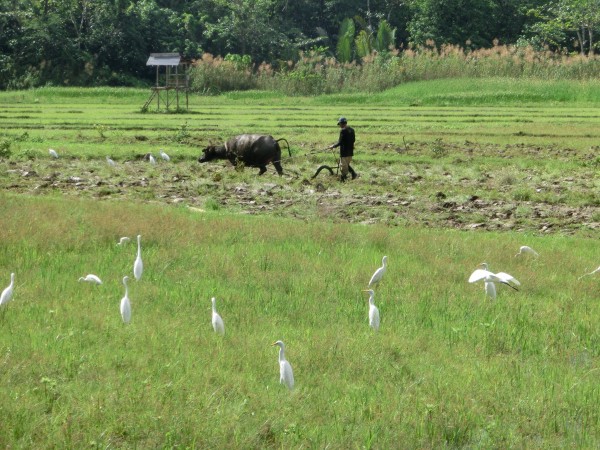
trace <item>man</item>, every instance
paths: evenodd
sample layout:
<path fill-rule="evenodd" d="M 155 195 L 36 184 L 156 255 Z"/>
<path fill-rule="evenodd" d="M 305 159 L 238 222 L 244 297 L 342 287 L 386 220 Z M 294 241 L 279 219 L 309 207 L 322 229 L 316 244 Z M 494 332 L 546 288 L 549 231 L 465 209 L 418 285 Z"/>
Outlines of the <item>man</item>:
<path fill-rule="evenodd" d="M 353 155 L 355 136 L 354 129 L 347 125 L 347 119 L 344 117 L 340 117 L 337 125 L 341 127 L 338 143 L 329 146 L 330 149 L 340 146 L 340 152 L 341 176 L 341 181 L 345 183 L 347 177 L 349 171 L 353 180 L 358 176 L 350 165 Z"/>

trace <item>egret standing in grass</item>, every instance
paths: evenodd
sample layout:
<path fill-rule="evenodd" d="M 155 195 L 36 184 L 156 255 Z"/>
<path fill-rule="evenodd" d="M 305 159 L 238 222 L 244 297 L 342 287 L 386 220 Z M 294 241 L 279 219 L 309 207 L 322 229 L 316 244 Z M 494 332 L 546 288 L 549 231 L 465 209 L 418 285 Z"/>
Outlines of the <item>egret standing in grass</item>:
<path fill-rule="evenodd" d="M 89 274 L 84 277 L 80 277 L 78 281 L 80 282 L 83 281 L 99 285 L 103 283 L 102 282 L 101 279 L 97 276 L 93 274 Z"/>
<path fill-rule="evenodd" d="M 149 154 L 149 155 L 148 159 L 151 164 L 154 165 L 156 164 L 156 161 L 152 154 Z"/>
<path fill-rule="evenodd" d="M 380 324 L 380 315 L 378 309 L 374 303 L 374 299 L 375 293 L 373 289 L 368 289 L 363 291 L 369 293 L 369 315 L 368 313 L 369 321 L 369 326 L 376 331 L 378 331 Z"/>
<path fill-rule="evenodd" d="M 57 152 L 54 149 L 50 148 L 49 151 L 50 156 L 54 157 L 52 158 L 57 158 L 59 157 Z"/>
<path fill-rule="evenodd" d="M 286 360 L 284 352 L 285 348 L 284 344 L 280 339 L 271 345 L 275 346 L 279 346 L 279 355 L 280 377 L 280 383 L 286 385 L 291 391 L 294 387 L 294 377 L 292 367 L 290 363 Z"/>
<path fill-rule="evenodd" d="M 112 167 L 115 167 L 116 165 L 115 161 L 108 156 L 106 156 L 106 160 L 108 165 Z"/>
<path fill-rule="evenodd" d="M 123 283 L 125 287 L 125 292 L 124 296 L 121 300 L 120 307 L 120 311 L 123 322 L 127 324 L 131 321 L 131 308 L 130 301 L 128 295 L 128 289 L 127 282 L 129 278 L 128 276 L 123 276 Z"/>
<path fill-rule="evenodd" d="M 170 159 L 169 155 L 162 150 L 164 149 L 160 149 L 160 155 L 163 160 L 168 162 Z"/>
<path fill-rule="evenodd" d="M 483 269 L 476 269 L 470 276 L 468 282 L 473 283 L 477 281 L 484 280 L 484 286 L 486 294 L 494 301 L 496 298 L 496 292 L 495 281 L 509 286 L 514 289 L 519 290 L 514 286 L 519 286 L 520 282 L 515 278 L 513 276 L 503 272 L 493 273 L 488 270 L 488 263 L 482 263 L 478 266 L 483 267 Z"/>
<path fill-rule="evenodd" d="M 137 235 L 137 241 L 138 245 L 137 256 L 134 263 L 134 276 L 137 282 L 141 279 L 141 278 L 143 270 L 143 264 L 141 256 L 141 235 Z"/>
<path fill-rule="evenodd" d="M 519 252 L 514 256 L 524 255 L 522 254 L 528 254 L 533 256 L 537 258 L 539 255 L 537 252 L 530 247 L 528 246 L 522 246 L 519 248 Z"/>
<path fill-rule="evenodd" d="M 0 306 L 3 306 L 7 304 L 12 298 L 14 290 L 14 282 L 15 274 L 11 272 L 11 277 L 10 275 L 11 280 L 9 285 L 3 290 L 0 296 Z"/>
<path fill-rule="evenodd" d="M 371 288 L 381 280 L 383 276 L 386 272 L 387 256 L 383 256 L 382 261 L 382 266 L 377 269 L 372 276 L 369 282 L 368 287 Z"/>
<path fill-rule="evenodd" d="M 221 317 L 218 313 L 216 309 L 216 298 L 212 296 L 211 302 L 212 300 L 212 324 L 214 331 L 218 334 L 223 335 L 225 334 L 225 330 L 224 323 Z"/>

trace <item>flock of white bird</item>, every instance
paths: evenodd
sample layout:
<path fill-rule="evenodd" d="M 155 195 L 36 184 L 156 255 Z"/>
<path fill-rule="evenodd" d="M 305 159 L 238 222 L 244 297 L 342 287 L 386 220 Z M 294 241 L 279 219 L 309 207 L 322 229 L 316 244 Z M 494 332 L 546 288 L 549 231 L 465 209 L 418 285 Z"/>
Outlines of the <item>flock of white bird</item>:
<path fill-rule="evenodd" d="M 161 149 L 159 151 L 161 158 L 165 161 L 169 162 L 170 160 L 170 158 L 168 154 L 163 151 L 165 150 Z M 156 160 L 152 154 L 150 153 L 149 152 L 146 156 L 150 164 L 154 165 L 156 164 Z"/>
<path fill-rule="evenodd" d="M 292 366 L 285 358 L 285 344 L 280 339 L 272 345 L 279 347 L 280 383 L 285 385 L 288 389 L 292 390 L 294 386 L 294 378 Z M 131 303 L 129 297 L 128 284 L 129 276 L 124 276 L 122 280 L 125 291 L 124 295 L 120 302 L 120 312 L 122 320 L 125 324 L 130 324 L 132 314 Z M 374 303 L 374 292 L 372 288 L 365 291 L 370 294 L 369 303 L 369 326 L 375 330 L 379 330 L 379 312 Z M 211 297 L 212 309 L 212 316 L 211 321 L 214 332 L 221 335 L 225 335 L 225 326 L 222 318 L 217 311 L 216 304 L 216 297 Z M 137 254 L 133 266 L 133 270 L 134 278 L 138 281 L 142 278 L 143 270 L 143 265 L 141 249 L 141 235 L 137 235 Z M 11 273 L 11 280 L 9 286 L 5 288 L 0 296 L 0 306 L 7 304 L 13 296 L 14 288 L 15 273 Z M 386 271 L 387 255 L 382 258 L 382 266 L 375 271 L 368 284 L 369 288 L 374 287 L 382 278 Z M 100 285 L 102 281 L 96 274 L 89 274 L 84 277 L 80 277 L 77 281 Z M 116 245 L 121 246 L 132 240 L 128 237 L 121 237 Z"/>
<path fill-rule="evenodd" d="M 515 277 L 504 272 L 494 273 L 488 270 L 488 263 L 481 263 L 478 268 L 470 276 L 468 280 L 471 284 L 483 280 L 485 292 L 493 301 L 497 294 L 495 283 L 500 283 L 508 286 L 516 290 L 520 283 Z M 373 288 L 381 281 L 387 270 L 387 256 L 383 256 L 382 265 L 373 274 L 368 284 L 368 289 L 363 291 L 369 293 L 368 323 L 373 330 L 378 331 L 380 326 L 380 313 L 374 302 L 375 292 Z M 279 340 L 272 345 L 279 347 L 280 383 L 285 385 L 291 391 L 294 387 L 294 376 L 292 367 L 285 357 L 285 345 L 283 341 Z M 124 295 L 120 303 L 120 312 L 122 320 L 125 324 L 130 323 L 132 313 L 127 284 L 129 277 L 125 275 L 122 280 L 125 290 Z M 216 297 L 211 297 L 212 315 L 211 321 L 214 332 L 221 335 L 225 335 L 225 326 L 222 318 L 217 311 L 216 304 Z M 143 264 L 141 250 L 141 235 L 137 235 L 137 254 L 133 266 L 134 279 L 139 282 L 143 273 Z M 13 297 L 14 289 L 15 273 L 10 274 L 10 284 L 0 293 L 0 307 L 6 305 Z M 84 277 L 80 277 L 78 281 L 101 285 L 102 281 L 97 275 L 89 274 Z M 521 246 L 516 256 L 523 255 L 531 255 L 538 258 L 538 253 L 528 246 Z M 130 237 L 121 237 L 117 245 L 121 246 L 130 241 Z M 589 276 L 600 272 L 600 266 L 594 270 L 579 277 Z"/>
<path fill-rule="evenodd" d="M 363 291 L 369 293 L 369 310 L 368 314 L 369 322 L 369 326 L 376 331 L 379 330 L 380 320 L 379 310 L 374 303 L 375 291 L 371 288 L 381 281 L 387 269 L 387 256 L 383 256 L 382 261 L 382 266 L 377 269 L 372 276 L 368 285 L 369 289 Z M 286 385 L 288 389 L 292 390 L 294 386 L 294 378 L 292 366 L 287 360 L 285 356 L 285 345 L 283 341 L 279 340 L 272 345 L 279 347 L 279 357 L 278 355 L 280 370 L 280 383 Z M 217 316 L 224 334 L 224 326 L 221 317 L 216 313 L 215 306 L 215 300 L 213 297 L 213 328 L 218 332 L 215 323 L 215 315 Z"/>
<path fill-rule="evenodd" d="M 159 149 L 159 153 L 161 157 L 164 161 L 168 162 L 170 161 L 170 157 L 163 149 Z M 54 149 L 50 148 L 49 151 L 50 156 L 56 159 L 60 158 L 58 152 Z M 116 162 L 108 156 L 106 156 L 106 160 L 108 165 L 112 167 L 116 167 Z M 147 156 L 149 162 L 154 165 L 156 164 L 156 160 L 150 152 Z"/>
<path fill-rule="evenodd" d="M 120 311 L 123 322 L 127 324 L 131 321 L 131 305 L 128 293 L 128 287 L 127 282 L 130 278 L 128 276 L 124 276 L 122 280 L 125 289 L 125 293 L 120 303 Z M 143 263 L 141 255 L 141 235 L 137 235 L 137 255 L 133 267 L 133 271 L 136 282 L 141 279 L 143 271 Z M 89 274 L 84 277 L 80 277 L 78 280 L 95 284 L 102 284 L 101 278 L 94 274 Z M 120 246 L 130 241 L 130 237 L 121 237 L 117 245 Z"/>

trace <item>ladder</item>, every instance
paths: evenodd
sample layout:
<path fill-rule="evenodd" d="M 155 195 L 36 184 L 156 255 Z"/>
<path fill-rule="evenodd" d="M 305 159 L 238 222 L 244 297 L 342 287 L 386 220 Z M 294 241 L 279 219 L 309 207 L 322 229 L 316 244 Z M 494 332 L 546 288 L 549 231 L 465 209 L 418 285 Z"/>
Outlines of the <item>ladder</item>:
<path fill-rule="evenodd" d="M 146 111 L 152 101 L 156 95 L 158 90 L 152 89 L 152 92 L 150 96 L 144 105 L 142 109 Z"/>

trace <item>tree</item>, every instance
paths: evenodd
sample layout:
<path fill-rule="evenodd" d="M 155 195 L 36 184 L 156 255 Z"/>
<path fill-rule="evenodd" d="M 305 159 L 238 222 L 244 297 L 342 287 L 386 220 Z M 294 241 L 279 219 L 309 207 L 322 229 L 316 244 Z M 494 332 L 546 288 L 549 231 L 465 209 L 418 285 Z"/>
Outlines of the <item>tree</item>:
<path fill-rule="evenodd" d="M 264 61 L 277 65 L 281 60 L 297 60 L 300 50 L 319 49 L 320 54 L 337 54 L 339 61 L 347 62 L 366 56 L 374 50 L 385 52 L 389 47 L 410 42 L 421 45 L 432 39 L 437 45 L 452 44 L 477 48 L 491 46 L 496 37 L 504 44 L 514 43 L 522 37 L 541 46 L 575 49 L 593 55 L 600 26 L 600 0 L 441 0 L 284 0 L 5 0 L 0 3 L 0 88 L 37 86 L 47 84 L 129 84 L 154 75 L 144 64 L 150 52 L 178 52 L 188 58 L 197 58 L 204 52 L 222 56 L 227 54 L 250 55 L 254 63 Z"/>
<path fill-rule="evenodd" d="M 378 29 L 376 37 L 374 44 L 375 49 L 379 52 L 385 52 L 389 50 L 389 48 L 395 44 L 395 34 L 396 30 L 391 27 L 389 23 L 385 20 L 381 20 L 379 23 Z"/>
<path fill-rule="evenodd" d="M 539 51 L 544 48 L 550 48 L 555 50 L 560 48 L 566 40 L 566 34 L 560 21 L 555 17 L 550 17 L 546 15 L 541 11 L 537 9 L 533 9 L 529 11 L 529 16 L 536 19 L 533 23 L 525 27 L 521 41 L 526 43 Z"/>
<path fill-rule="evenodd" d="M 594 54 L 594 34 L 595 30 L 600 24 L 600 0 L 560 0 L 556 6 L 557 12 L 557 18 L 566 31 L 576 33 L 579 44 L 579 48 L 582 55 L 586 53 L 586 46 L 588 55 Z"/>
<path fill-rule="evenodd" d="M 474 47 L 491 46 L 494 38 L 492 23 L 497 11 L 497 5 L 491 0 L 455 0 L 451 1 L 437 0 L 411 0 L 411 6 L 414 15 L 408 26 L 412 43 L 419 45 L 425 45 L 427 41 L 433 41 L 439 44 L 444 43 L 464 46 L 468 40 Z"/>
<path fill-rule="evenodd" d="M 352 46 L 353 41 L 355 32 L 355 28 L 354 21 L 350 18 L 345 18 L 342 22 L 338 35 L 337 50 L 337 57 L 338 61 L 344 63 L 352 61 L 353 57 Z"/>
<path fill-rule="evenodd" d="M 573 48 L 570 44 L 570 38 L 576 39 L 578 49 L 581 54 L 594 55 L 595 40 L 594 42 L 595 32 L 600 26 L 600 0 L 558 0 L 529 10 L 528 14 L 536 19 L 535 23 L 528 27 L 525 34 L 525 38 L 532 43 L 539 43 L 557 49 L 564 47 Z"/>
<path fill-rule="evenodd" d="M 269 61 L 283 57 L 287 57 L 294 52 L 293 38 L 299 36 L 296 29 L 285 29 L 281 24 L 281 7 L 276 0 L 212 0 L 220 13 L 211 21 L 207 21 L 205 35 L 208 40 L 212 40 L 215 50 L 221 54 L 231 53 L 251 55 L 254 61 Z"/>
<path fill-rule="evenodd" d="M 363 29 L 358 34 L 355 39 L 356 54 L 358 58 L 363 58 L 371 54 L 373 50 L 373 38 L 372 34 L 367 32 L 367 30 Z"/>
<path fill-rule="evenodd" d="M 395 29 L 392 28 L 387 21 L 383 19 L 379 21 L 378 27 L 376 35 L 371 31 L 371 25 L 359 15 L 353 19 L 347 18 L 343 21 L 338 34 L 337 51 L 337 58 L 339 62 L 350 62 L 353 58 L 352 44 L 354 44 L 354 52 L 357 58 L 361 59 L 371 54 L 375 49 L 379 52 L 387 52 L 391 46 L 395 45 Z M 362 29 L 356 34 L 355 20 Z"/>

